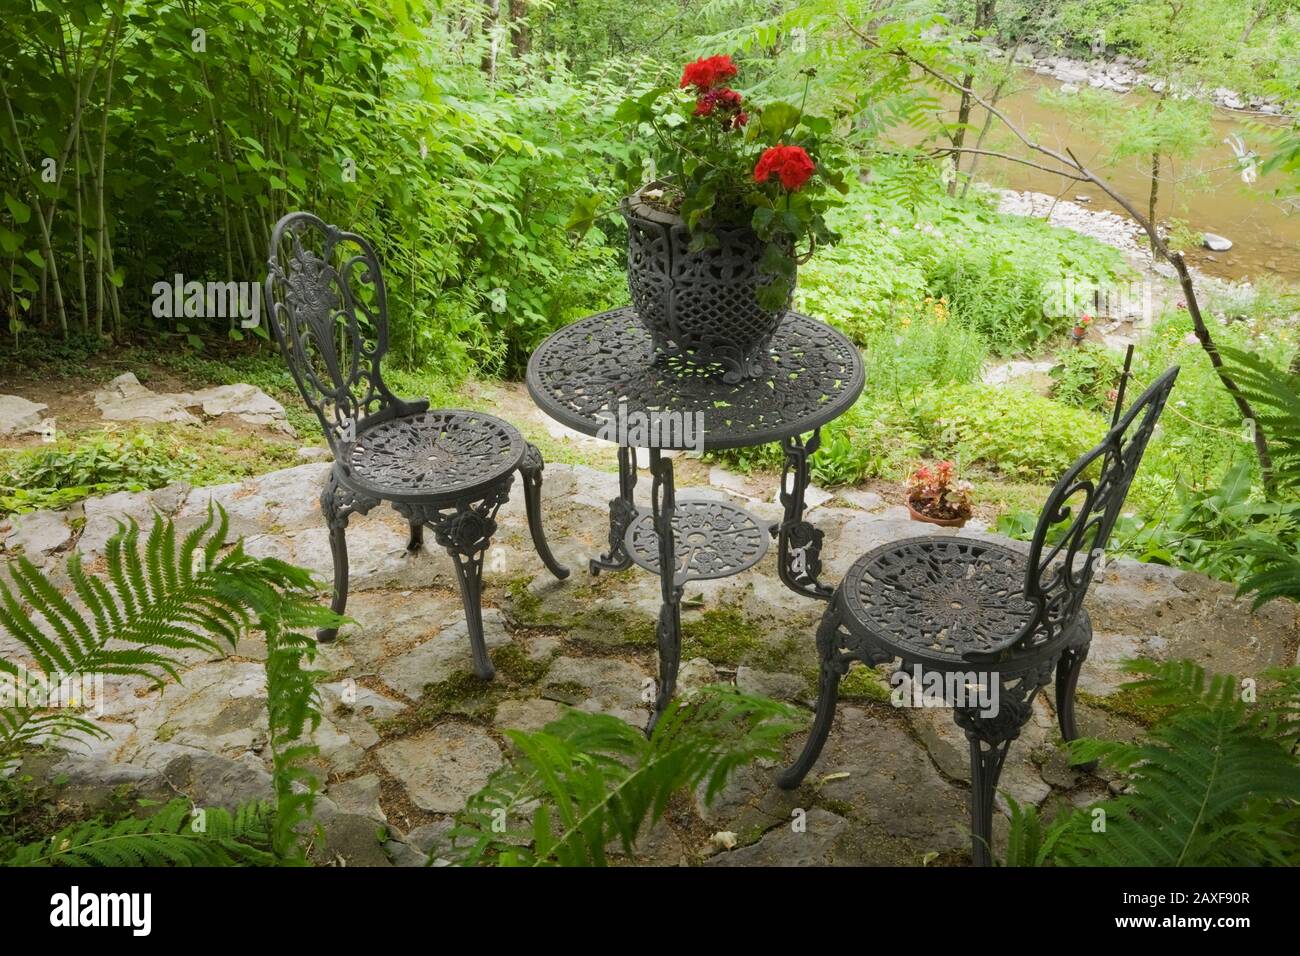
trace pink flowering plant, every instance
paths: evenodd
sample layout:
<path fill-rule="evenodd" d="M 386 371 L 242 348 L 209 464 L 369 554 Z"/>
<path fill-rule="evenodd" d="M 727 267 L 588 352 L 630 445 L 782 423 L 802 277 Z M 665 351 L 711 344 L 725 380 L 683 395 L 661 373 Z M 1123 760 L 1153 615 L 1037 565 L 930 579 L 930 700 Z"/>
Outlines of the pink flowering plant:
<path fill-rule="evenodd" d="M 932 465 L 922 465 L 914 471 L 907 481 L 908 501 L 915 510 L 929 517 L 948 520 L 969 518 L 972 512 L 971 494 L 974 486 L 968 481 L 957 478 L 953 461 L 944 460 Z"/>
<path fill-rule="evenodd" d="M 825 213 L 847 189 L 843 171 L 846 166 L 842 144 L 834 136 L 832 122 L 785 102 L 756 103 L 731 85 L 741 72 L 729 56 L 717 55 L 687 64 L 676 87 L 657 87 L 623 102 L 615 117 L 651 143 L 648 152 L 657 181 L 641 193 L 644 200 L 682 217 L 691 235 L 691 247 L 696 251 L 717 246 L 716 226 L 750 226 L 765 246 L 760 268 L 767 281 L 757 291 L 761 306 L 774 309 L 783 306 L 795 283 L 798 262 L 805 261 L 818 245 L 830 244 L 840 238 L 826 225 Z M 625 177 L 635 189 L 641 170 L 624 167 Z M 805 76 L 804 103 L 813 73 Z"/>

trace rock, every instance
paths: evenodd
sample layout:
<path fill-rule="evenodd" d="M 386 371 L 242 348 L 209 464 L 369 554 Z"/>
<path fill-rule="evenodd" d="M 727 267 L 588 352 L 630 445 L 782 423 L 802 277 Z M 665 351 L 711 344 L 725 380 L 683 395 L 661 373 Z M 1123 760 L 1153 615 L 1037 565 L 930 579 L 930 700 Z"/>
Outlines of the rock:
<path fill-rule="evenodd" d="M 131 519 L 147 531 L 157 513 L 169 517 L 175 514 L 190 492 L 191 486 L 185 482 L 177 482 L 157 490 L 137 493 L 120 492 L 105 496 L 87 499 L 83 504 L 85 523 L 76 547 L 80 554 L 92 556 L 102 553 L 109 538 Z"/>
<path fill-rule="evenodd" d="M 1087 195 L 1081 194 L 1074 197 L 1074 201 L 1077 202 L 1087 204 L 1091 203 L 1093 201 L 1092 197 Z"/>
<path fill-rule="evenodd" d="M 1080 88 L 1077 84 L 1071 83 L 1062 83 L 1059 90 L 1062 94 L 1072 95 L 1080 92 Z"/>
<path fill-rule="evenodd" d="M 804 499 L 806 509 L 816 508 L 829 502 L 833 496 L 831 492 L 810 484 L 805 491 Z M 779 485 L 770 501 L 780 504 L 780 489 Z"/>
<path fill-rule="evenodd" d="M 771 673 L 757 670 L 741 664 L 736 673 L 736 687 L 746 693 L 787 701 L 797 700 L 808 696 L 807 682 L 799 675 L 784 673 Z"/>
<path fill-rule="evenodd" d="M 438 813 L 456 813 L 463 809 L 468 798 L 484 786 L 493 772 L 503 764 L 501 752 L 495 741 L 481 730 L 461 724 L 448 722 L 417 735 L 384 744 L 377 751 L 378 760 L 385 770 L 403 784 L 412 802 L 422 809 Z"/>
<path fill-rule="evenodd" d="M 153 692 L 141 700 L 135 742 L 137 746 L 157 740 L 183 747 L 198 748 L 211 753 L 236 754 L 263 749 L 267 738 L 265 670 L 262 664 L 227 659 L 195 665 L 184 674 L 184 684 L 168 684 L 161 692 Z"/>
<path fill-rule="evenodd" d="M 321 446 L 306 446 L 299 448 L 296 452 L 296 457 L 305 461 L 332 461 L 333 457 L 329 448 Z"/>
<path fill-rule="evenodd" d="M 906 840 L 917 852 L 967 849 L 969 842 L 965 794 L 952 787 L 934 768 L 925 751 L 897 723 L 872 716 L 857 708 L 840 706 L 837 727 L 833 728 L 824 753 L 804 784 L 820 782 L 819 794 L 853 808 L 855 818 L 864 820 L 892 838 Z"/>
<path fill-rule="evenodd" d="M 5 542 L 5 549 L 11 551 L 20 547 L 27 557 L 34 560 L 63 547 L 73 537 L 65 512 L 39 511 L 12 517 L 13 530 Z"/>
<path fill-rule="evenodd" d="M 49 407 L 45 404 L 33 402 L 16 395 L 0 395 L 0 435 L 17 435 L 37 430 L 42 420 L 42 413 Z"/>
<path fill-rule="evenodd" d="M 247 481 L 193 489 L 176 516 L 177 524 L 187 529 L 205 520 L 209 506 L 219 505 L 227 511 L 231 539 L 241 535 L 324 528 L 319 502 L 320 491 L 330 468 L 329 463 L 315 462 L 269 472 Z M 327 547 L 324 558 L 330 559 Z M 349 534 L 349 547 L 353 543 Z"/>
<path fill-rule="evenodd" d="M 1233 246 L 1233 242 L 1225 237 L 1208 232 L 1203 234 L 1203 245 L 1208 249 L 1214 252 L 1222 252 L 1230 250 Z"/>
<path fill-rule="evenodd" d="M 468 628 L 458 607 L 456 612 L 462 616 L 432 639 L 393 659 L 382 667 L 379 674 L 387 685 L 414 700 L 420 697 L 425 686 L 447 680 L 455 671 L 469 671 L 472 667 Z M 482 613 L 485 641 L 489 650 L 508 644 L 511 640 L 500 611 L 494 608 L 485 608 Z"/>
<path fill-rule="evenodd" d="M 390 867 L 394 864 L 385 852 L 381 840 L 386 833 L 383 825 L 368 817 L 341 811 L 331 817 L 323 824 L 324 836 L 321 842 L 312 847 L 310 859 L 318 865 Z"/>
<path fill-rule="evenodd" d="M 199 420 L 189 413 L 176 396 L 156 393 L 141 384 L 133 373 L 127 372 L 112 380 L 107 387 L 95 392 L 94 401 L 104 419 L 117 421 L 144 420 L 198 424 Z"/>
<path fill-rule="evenodd" d="M 167 762 L 162 774 L 173 792 L 187 796 L 198 806 L 217 806 L 232 812 L 245 803 L 275 799 L 270 773 L 248 761 L 232 759 L 209 753 L 195 752 L 177 756 Z"/>
<path fill-rule="evenodd" d="M 568 708 L 559 702 L 543 699 L 531 699 L 521 700 L 513 699 L 504 701 L 498 705 L 493 723 L 495 727 L 502 730 L 511 729 L 529 732 L 538 731 L 564 715 Z"/>
<path fill-rule="evenodd" d="M 849 828 L 849 822 L 842 817 L 823 809 L 815 808 L 806 813 L 803 831 L 797 832 L 791 824 L 784 824 L 769 831 L 755 844 L 719 854 L 708 860 L 704 865 L 726 867 L 749 866 L 819 866 L 834 865 L 837 847 Z"/>
<path fill-rule="evenodd" d="M 327 794 L 341 812 L 360 815 L 375 821 L 388 820 L 379 803 L 380 791 L 380 778 L 373 773 L 362 776 L 332 784 L 328 787 Z"/>
<path fill-rule="evenodd" d="M 282 405 L 257 387 L 246 383 L 239 383 L 204 389 L 186 396 L 176 396 L 177 400 L 187 407 L 201 406 L 205 415 L 212 417 L 231 413 L 250 424 L 272 427 L 290 434 L 294 432 L 288 424 L 285 411 Z"/>
<path fill-rule="evenodd" d="M 594 712 L 611 714 L 634 723 L 645 721 L 645 705 L 652 699 L 653 683 L 643 671 L 631 662 L 620 659 L 560 657 L 554 660 L 540 688 L 544 697 Z"/>
<path fill-rule="evenodd" d="M 717 682 L 717 673 L 713 665 L 706 658 L 698 657 L 685 662 L 679 667 L 678 680 L 678 693 L 684 695 L 694 693 L 706 686 Z"/>
<path fill-rule="evenodd" d="M 854 488 L 840 488 L 835 491 L 835 496 L 853 507 L 868 511 L 875 511 L 883 507 L 885 503 L 878 493 Z"/>
<path fill-rule="evenodd" d="M 389 840 L 383 844 L 383 850 L 395 867 L 421 867 L 427 864 L 428 856 L 407 843 L 395 840 Z"/>
<path fill-rule="evenodd" d="M 721 489 L 746 498 L 754 498 L 749 489 L 749 483 L 745 477 L 720 466 L 712 466 L 709 470 L 709 484 L 715 488 Z"/>

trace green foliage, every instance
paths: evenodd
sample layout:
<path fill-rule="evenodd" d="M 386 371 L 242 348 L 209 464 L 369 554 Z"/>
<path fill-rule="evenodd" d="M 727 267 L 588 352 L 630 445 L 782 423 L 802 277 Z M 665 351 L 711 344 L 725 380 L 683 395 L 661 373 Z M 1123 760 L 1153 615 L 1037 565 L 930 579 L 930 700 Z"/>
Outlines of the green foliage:
<path fill-rule="evenodd" d="M 983 464 L 1005 475 L 1053 481 L 1081 454 L 1098 443 L 1105 433 L 1107 422 L 1098 415 L 1066 407 L 1025 389 L 974 384 L 917 395 L 913 410 L 917 433 L 933 452 L 932 457 L 951 458 L 965 466 Z"/>
<path fill-rule="evenodd" d="M 1007 865 L 1177 866 L 1293 865 L 1300 861 L 1300 762 L 1297 758 L 1300 668 L 1271 671 L 1262 676 L 1271 686 L 1258 692 L 1258 701 L 1231 675 L 1211 675 L 1190 660 L 1157 664 L 1141 661 L 1127 665 L 1143 678 L 1126 686 L 1165 712 L 1144 742 L 1124 743 L 1085 739 L 1070 743 L 1071 757 L 1079 763 L 1099 759 L 1124 775 L 1124 795 L 1081 810 L 1069 811 L 1044 828 L 1033 807 L 1014 808 Z M 1103 819 L 1104 829 L 1093 825 Z"/>
<path fill-rule="evenodd" d="M 303 860 L 298 834 L 309 819 L 318 783 L 304 764 L 317 751 L 306 737 L 321 720 L 315 682 L 319 674 L 304 667 L 314 653 L 313 644 L 297 630 L 337 625 L 337 617 L 314 603 L 315 584 L 309 573 L 273 558 L 252 559 L 239 543 L 228 543 L 226 513 L 210 511 L 206 520 L 179 540 L 173 524 L 157 516 L 143 548 L 134 521 L 109 539 L 105 551 L 106 581 L 83 571 L 79 554 L 69 555 L 64 569 L 77 603 L 59 591 L 47 575 L 22 556 L 9 564 L 9 580 L 0 579 L 0 627 L 22 650 L 26 659 L 0 658 L 0 676 L 6 691 L 0 711 L 0 771 L 17 764 L 25 747 L 81 737 L 104 737 L 105 730 L 71 706 L 48 707 L 50 685 L 59 675 L 138 676 L 161 686 L 168 677 L 178 678 L 182 654 L 197 650 L 212 654 L 231 650 L 244 632 L 253 626 L 267 638 L 267 687 L 275 805 L 245 807 L 233 816 L 211 808 L 198 812 L 181 800 L 146 818 L 79 821 L 42 842 L 18 849 L 12 862 L 62 864 L 201 864 Z"/>
<path fill-rule="evenodd" d="M 110 822 L 98 818 L 66 826 L 45 840 L 19 848 L 5 863 L 10 866 L 210 866 L 265 865 L 275 863 L 275 857 L 264 848 L 269 842 L 269 808 L 259 804 L 240 808 L 234 815 L 218 807 L 195 810 L 186 799 L 176 799 L 160 807 L 157 812 L 145 817 L 126 816 Z"/>
<path fill-rule="evenodd" d="M 895 333 L 903 323 L 930 309 L 926 299 L 943 302 L 947 316 L 980 337 L 988 351 L 1013 355 L 1067 331 L 1072 319 L 1052 314 L 1053 292 L 1068 275 L 1084 286 L 1108 284 L 1126 270 L 1119 252 L 1080 234 L 1053 227 L 1037 219 L 997 213 L 980 197 L 964 199 L 946 197 L 933 173 L 919 177 L 912 166 L 884 160 L 873 169 L 871 184 L 852 189 L 847 206 L 831 216 L 831 226 L 844 236 L 841 242 L 800 271 L 800 305 L 839 326 L 864 345 L 872 332 Z"/>
<path fill-rule="evenodd" d="M 607 845 L 617 841 L 625 853 L 632 853 L 638 836 L 660 819 L 674 793 L 703 786 L 704 799 L 711 803 L 737 768 L 756 759 L 780 757 L 782 739 L 796 729 L 788 706 L 717 685 L 671 702 L 648 738 L 641 730 L 611 716 L 572 711 L 537 733 L 505 732 L 520 753 L 510 765 L 500 770 L 469 802 L 455 834 L 467 865 L 488 861 L 507 866 L 602 866 L 607 864 Z"/>
<path fill-rule="evenodd" d="M 1050 372 L 1053 382 L 1052 396 L 1066 404 L 1108 414 L 1114 403 L 1111 393 L 1117 386 L 1123 365 L 1115 352 L 1101 345 L 1086 342 L 1078 347 L 1069 348 L 1059 356 L 1059 362 Z"/>
<path fill-rule="evenodd" d="M 188 448 L 158 441 L 147 433 L 139 432 L 127 436 L 106 432 L 74 443 L 64 442 L 53 448 L 40 448 L 11 455 L 0 474 L 0 514 L 63 507 L 89 496 L 122 491 L 139 491 L 161 487 L 185 475 L 197 462 L 197 455 Z"/>

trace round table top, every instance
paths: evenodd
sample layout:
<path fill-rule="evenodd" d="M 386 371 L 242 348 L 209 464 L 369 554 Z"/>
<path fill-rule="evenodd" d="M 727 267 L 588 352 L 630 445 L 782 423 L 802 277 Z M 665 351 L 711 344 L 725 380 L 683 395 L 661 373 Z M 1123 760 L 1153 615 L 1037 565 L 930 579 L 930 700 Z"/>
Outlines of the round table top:
<path fill-rule="evenodd" d="M 714 450 L 761 445 L 806 433 L 838 417 L 854 403 L 864 386 L 864 366 L 858 349 L 846 336 L 823 323 L 791 311 L 777 330 L 762 364 L 763 375 L 731 384 L 723 381 L 722 373 L 687 367 L 670 358 L 653 361 L 651 339 L 632 308 L 622 308 L 582 319 L 553 333 L 534 352 L 528 364 L 527 385 L 533 399 L 547 415 L 580 432 L 627 446 L 680 450 Z"/>

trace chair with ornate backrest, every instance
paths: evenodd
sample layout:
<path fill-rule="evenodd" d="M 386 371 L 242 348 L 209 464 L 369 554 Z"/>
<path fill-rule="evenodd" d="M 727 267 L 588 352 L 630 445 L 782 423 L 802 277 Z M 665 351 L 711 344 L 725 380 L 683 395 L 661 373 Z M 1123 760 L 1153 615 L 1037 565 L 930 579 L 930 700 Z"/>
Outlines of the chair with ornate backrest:
<path fill-rule="evenodd" d="M 306 403 L 318 416 L 335 461 L 320 498 L 330 537 L 334 571 L 333 611 L 343 613 L 348 593 L 348 558 L 345 532 L 350 514 L 364 514 L 381 501 L 389 501 L 410 525 L 409 551 L 421 549 L 426 524 L 453 558 L 467 621 L 475 673 L 486 680 L 495 674 L 484 641 L 481 612 L 482 561 L 495 531 L 497 510 L 507 501 L 517 471 L 523 478 L 526 513 L 534 546 L 548 569 L 560 579 L 569 573 L 551 554 L 541 524 L 542 457 L 514 426 L 489 414 L 451 409 L 429 410 L 427 400 L 398 399 L 384 384 L 380 366 L 388 346 L 388 319 L 385 287 L 377 257 L 367 240 L 302 211 L 281 218 L 272 233 L 264 298 L 274 336 Z M 319 631 L 318 640 L 333 640 L 336 630 Z"/>
<path fill-rule="evenodd" d="M 973 858 L 978 866 L 989 864 L 994 793 L 1007 750 L 1031 714 L 1035 696 L 1055 675 L 1056 711 L 1064 740 L 1077 738 L 1073 694 L 1093 634 L 1083 600 L 1145 450 L 1179 372 L 1175 366 L 1154 382 L 1121 418 L 1123 381 L 1114 424 L 1102 442 L 1072 465 L 1050 492 L 1026 555 L 1007 546 L 971 537 L 947 536 L 917 537 L 890 542 L 864 555 L 850 569 L 834 594 L 816 635 L 820 662 L 819 696 L 813 725 L 800 757 L 777 778 L 783 788 L 797 787 L 819 756 L 831 728 L 840 680 L 853 660 L 872 666 L 897 661 L 896 670 L 922 677 L 939 673 L 953 693 L 944 697 L 969 742 L 972 769 L 971 802 Z"/>

